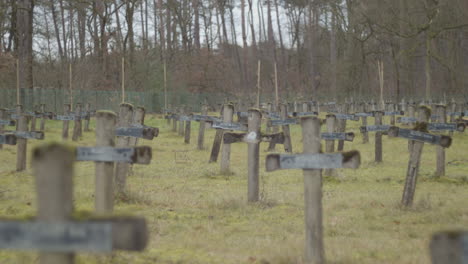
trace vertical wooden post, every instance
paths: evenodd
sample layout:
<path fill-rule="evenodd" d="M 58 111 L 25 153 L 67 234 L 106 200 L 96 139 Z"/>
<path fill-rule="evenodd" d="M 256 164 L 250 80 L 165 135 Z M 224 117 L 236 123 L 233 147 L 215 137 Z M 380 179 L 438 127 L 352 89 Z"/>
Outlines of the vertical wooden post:
<path fill-rule="evenodd" d="M 27 139 L 23 138 L 17 138 L 17 156 L 16 171 L 22 171 L 26 169 L 27 149 Z M 20 132 L 28 131 L 28 116 L 24 115 L 20 115 L 18 121 L 17 119 L 18 124 L 18 128 L 17 131 Z"/>
<path fill-rule="evenodd" d="M 309 108 L 308 110 L 309 106 L 308 108 L 308 103 L 307 102 L 303 102 L 302 105 L 302 112 L 308 112 Z"/>
<path fill-rule="evenodd" d="M 383 159 L 382 154 L 382 132 L 377 131 L 375 134 L 375 162 L 382 162 Z M 374 114 L 375 121 L 375 125 L 382 125 L 383 121 L 382 122 L 383 116 L 383 112 L 381 111 L 375 111 Z"/>
<path fill-rule="evenodd" d="M 119 194 L 121 194 L 125 191 L 126 179 L 128 173 L 129 167 L 129 163 L 118 162 L 120 163 L 116 163 L 115 170 L 116 189 Z M 133 114 L 133 105 L 126 103 L 121 103 L 119 111 L 119 118 L 117 126 L 120 127 L 127 127 L 130 125 Z M 125 147 L 129 145 L 129 137 L 118 137 L 116 142 L 117 147 Z"/>
<path fill-rule="evenodd" d="M 81 104 L 77 104 L 75 108 L 75 115 L 74 126 L 72 136 L 72 141 L 78 141 L 78 140 L 81 136 Z"/>
<path fill-rule="evenodd" d="M 345 119 L 339 119 L 338 122 L 338 132 L 345 132 L 346 130 L 346 126 L 347 120 Z M 340 111 L 344 114 L 348 114 L 349 110 L 349 102 L 348 104 L 347 102 L 342 105 L 342 111 Z M 338 145 L 337 150 L 339 151 L 343 151 L 344 147 L 344 140 L 338 140 Z"/>
<path fill-rule="evenodd" d="M 36 131 L 36 116 L 38 113 L 38 111 L 36 111 L 36 107 L 33 107 L 33 112 L 32 110 L 33 115 L 31 116 L 31 120 L 30 131 Z"/>
<path fill-rule="evenodd" d="M 131 125 L 142 125 L 144 124 L 145 112 L 146 112 L 144 107 L 136 107 L 132 118 Z M 134 137 L 129 137 L 129 146 L 136 146 L 138 143 L 138 138 Z M 128 169 L 128 174 L 131 175 L 133 174 L 133 165 L 131 164 L 129 164 Z"/>
<path fill-rule="evenodd" d="M 437 144 L 436 149 L 436 170 L 435 175 L 436 177 L 445 176 L 445 163 L 446 157 L 445 152 L 445 148 Z M 445 105 L 436 105 L 435 108 L 435 114 L 437 115 L 437 119 L 439 123 L 447 123 L 446 113 L 446 109 Z"/>
<path fill-rule="evenodd" d="M 257 202 L 259 199 L 259 156 L 260 142 L 248 142 L 248 202 Z M 261 112 L 257 109 L 250 109 L 248 112 L 248 137 L 255 139 L 259 137 L 261 132 Z"/>
<path fill-rule="evenodd" d="M 204 136 L 206 124 L 205 120 L 201 120 L 199 123 L 199 130 L 197 144 L 197 149 L 199 150 L 203 150 L 204 148 Z M 208 111 L 208 107 L 205 103 L 202 107 L 201 111 L 201 115 L 202 115 L 206 116 Z"/>
<path fill-rule="evenodd" d="M 180 136 L 184 136 L 184 121 L 180 120 L 179 121 L 178 127 L 179 125 L 178 131 L 178 135 Z M 182 106 L 179 111 L 180 115 L 181 116 L 185 115 L 185 106 Z"/>
<path fill-rule="evenodd" d="M 173 123 L 172 128 L 172 132 L 177 132 L 177 122 L 178 122 L 176 118 L 172 119 L 172 125 Z M 174 109 L 174 113 L 178 113 L 179 112 L 178 109 Z"/>
<path fill-rule="evenodd" d="M 323 264 L 325 261 L 323 242 L 322 211 L 322 182 L 321 169 L 304 169 L 303 172 L 304 177 L 305 225 L 305 263 Z M 302 131 L 303 151 L 304 153 L 313 154 L 320 153 L 321 146 L 320 141 L 320 120 L 315 117 L 306 117 L 301 119 Z"/>
<path fill-rule="evenodd" d="M 17 104 L 19 105 L 16 105 L 16 114 L 18 117 L 19 119 L 19 115 L 20 117 L 23 113 L 23 108 L 21 104 Z M 18 131 L 18 121 L 16 124 L 16 128 Z"/>
<path fill-rule="evenodd" d="M 289 125 L 283 125 L 282 128 L 283 133 L 285 138 L 284 143 L 284 148 L 286 152 L 292 153 L 292 146 L 290 133 L 290 129 Z M 280 117 L 284 120 L 286 120 L 288 117 L 288 105 L 286 104 L 281 104 L 280 107 Z"/>
<path fill-rule="evenodd" d="M 114 162 L 95 162 L 95 209 L 97 213 L 105 214 L 112 213 L 114 201 L 114 186 L 113 182 L 114 172 Z M 98 111 L 96 114 L 96 147 L 115 147 L 115 132 L 117 116 L 113 112 L 107 111 Z"/>
<path fill-rule="evenodd" d="M 414 118 L 415 116 L 415 105 L 411 103 L 408 106 L 408 113 L 409 117 Z M 410 140 L 408 142 L 408 151 L 411 152 L 413 146 L 413 142 L 415 142 Z"/>
<path fill-rule="evenodd" d="M 221 173 L 229 173 L 230 165 L 230 161 L 231 145 L 229 144 L 224 144 L 223 142 L 222 146 L 221 155 L 221 160 L 220 164 L 221 168 Z M 223 108 L 223 122 L 226 123 L 232 123 L 233 118 L 234 106 L 231 104 L 225 104 Z"/>
<path fill-rule="evenodd" d="M 189 120 L 187 121 L 185 121 L 185 125 L 184 138 L 184 143 L 186 144 L 190 144 L 191 130 L 191 121 Z"/>
<path fill-rule="evenodd" d="M 89 125 L 90 121 L 91 109 L 90 103 L 86 103 L 85 108 L 86 115 L 84 125 L 84 130 L 85 132 L 89 132 L 90 130 Z"/>
<path fill-rule="evenodd" d="M 1 108 L 0 111 L 0 120 L 5 120 L 8 118 L 6 118 L 7 116 L 6 109 Z M 0 134 L 2 134 L 4 129 L 4 125 L 0 125 Z M 3 147 L 2 143 L 1 145 L 0 143 L 0 149 L 4 148 Z"/>
<path fill-rule="evenodd" d="M 66 140 L 67 138 L 68 140 L 69 123 L 68 119 L 63 121 L 62 135 L 62 139 Z M 70 105 L 68 104 L 64 104 L 64 114 L 65 116 L 69 116 L 70 114 Z"/>
<path fill-rule="evenodd" d="M 70 148 L 56 144 L 51 144 L 36 148 L 33 152 L 33 163 L 37 196 L 38 209 L 37 216 L 37 220 L 50 223 L 63 222 L 70 220 L 73 209 L 72 198 L 73 200 L 73 189 L 72 182 L 73 164 L 75 155 Z M 74 263 L 74 253 L 39 253 L 39 264 L 70 264 Z"/>
<path fill-rule="evenodd" d="M 390 118 L 390 125 L 394 126 L 395 124 L 395 115 L 391 115 Z M 390 103 L 389 108 L 390 106 L 390 111 L 392 111 L 392 112 L 397 110 L 394 103 Z"/>
<path fill-rule="evenodd" d="M 365 144 L 369 142 L 369 136 L 367 130 L 363 132 L 363 144 Z M 367 116 L 361 116 L 362 126 L 367 126 Z M 366 113 L 367 110 L 366 105 L 367 104 L 363 103 L 361 105 L 361 111 L 362 113 Z"/>
<path fill-rule="evenodd" d="M 326 117 L 326 123 L 327 131 L 328 133 L 332 133 L 336 132 L 336 116 L 332 114 L 327 114 Z M 334 140 L 325 140 L 325 151 L 326 153 L 330 153 L 334 152 L 334 148 L 335 144 Z M 331 176 L 333 172 L 333 169 L 325 169 L 324 172 L 324 176 Z"/>
<path fill-rule="evenodd" d="M 407 174 L 403 194 L 402 201 L 402 205 L 407 207 L 412 205 L 413 200 L 415 191 L 421 156 L 424 144 L 423 142 L 413 141 L 413 146 L 411 151 L 407 170 Z M 418 121 L 421 123 L 427 123 L 430 117 L 431 113 L 430 109 L 424 106 L 420 106 L 418 110 Z"/>
<path fill-rule="evenodd" d="M 45 130 L 45 122 L 46 118 L 45 113 L 45 104 L 41 104 L 40 107 L 40 112 L 42 113 L 42 117 L 40 123 L 40 131 L 44 132 Z"/>
<path fill-rule="evenodd" d="M 267 112 L 270 113 L 273 111 L 273 104 L 269 102 L 268 104 L 267 102 Z M 268 123 L 267 121 L 266 128 L 266 133 L 271 133 L 272 129 L 272 128 Z M 270 120 L 269 118 L 268 120 Z"/>
<path fill-rule="evenodd" d="M 450 123 L 452 123 L 456 122 L 455 117 L 454 111 L 455 113 L 456 111 L 456 101 L 452 98 L 450 106 L 450 111 L 452 114 L 450 116 Z M 453 136 L 453 131 L 450 131 L 449 134 L 449 136 Z"/>
<path fill-rule="evenodd" d="M 131 125 L 143 125 L 144 123 L 145 115 L 146 111 L 144 107 L 136 107 L 133 114 L 132 118 Z M 138 138 L 134 137 L 130 137 L 129 140 L 129 146 L 136 146 L 138 143 Z"/>

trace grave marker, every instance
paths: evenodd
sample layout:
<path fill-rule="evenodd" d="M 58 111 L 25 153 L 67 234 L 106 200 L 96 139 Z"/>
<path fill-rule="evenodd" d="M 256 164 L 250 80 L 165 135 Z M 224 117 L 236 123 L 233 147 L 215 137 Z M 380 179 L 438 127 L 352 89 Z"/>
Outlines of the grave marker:
<path fill-rule="evenodd" d="M 63 119 L 62 135 L 62 139 L 66 140 L 68 138 L 69 124 L 70 119 Z M 70 116 L 70 105 L 68 104 L 64 104 L 64 116 Z M 57 114 L 57 119 L 60 120 L 59 117 Z"/>
<path fill-rule="evenodd" d="M 79 137 L 80 139 L 82 135 L 82 125 L 81 116 L 82 112 L 81 109 L 81 105 L 79 102 L 75 107 L 75 113 L 74 118 L 75 116 L 74 123 L 74 127 L 72 135 L 72 141 L 78 141 Z"/>
<path fill-rule="evenodd" d="M 216 162 L 218 158 L 218 155 L 220 150 L 224 132 L 220 125 L 215 122 L 213 122 L 212 128 L 216 128 L 216 132 L 211 151 L 210 158 L 209 162 Z M 233 105 L 231 104 L 226 104 L 222 106 L 223 118 L 223 122 L 224 124 L 233 122 L 232 121 Z M 228 108 L 228 110 L 224 111 L 225 108 Z"/>
<path fill-rule="evenodd" d="M 127 175 L 129 171 L 129 163 L 117 163 L 115 167 L 115 177 L 116 189 L 118 194 L 122 194 L 125 190 L 126 180 Z M 121 103 L 119 110 L 119 118 L 117 124 L 118 127 L 126 128 L 130 126 L 133 115 L 133 105 L 126 103 Z M 118 147 L 125 147 L 129 146 L 130 140 L 129 136 L 120 136 L 117 138 L 116 145 Z"/>
<path fill-rule="evenodd" d="M 326 117 L 326 121 L 325 119 L 326 125 L 327 133 L 334 133 L 336 128 L 335 126 L 336 124 L 336 116 L 332 114 L 327 114 Z M 325 145 L 325 151 L 326 153 L 330 153 L 334 152 L 335 141 L 333 140 L 326 140 Z M 334 170 L 326 169 L 324 171 L 324 176 L 331 176 Z"/>
<path fill-rule="evenodd" d="M 440 145 L 444 147 L 449 147 L 451 143 L 451 138 L 447 136 L 432 135 L 424 132 L 427 126 L 430 115 L 430 109 L 422 105 L 419 109 L 419 124 L 412 130 L 395 127 L 391 127 L 388 133 L 389 136 L 394 137 L 401 137 L 409 139 L 412 143 L 410 143 L 411 147 L 406 179 L 401 204 L 407 207 L 412 205 L 415 191 L 421 156 L 424 144 L 424 143 L 428 143 Z"/>
<path fill-rule="evenodd" d="M 114 193 L 114 163 L 120 164 L 122 163 L 129 164 L 149 164 L 151 160 L 152 154 L 151 148 L 146 146 L 134 147 L 128 147 L 114 148 L 115 144 L 116 128 L 115 130 L 117 116 L 113 112 L 107 111 L 98 111 L 96 114 L 96 147 L 78 147 L 76 150 L 76 161 L 94 161 L 96 174 L 95 197 L 95 204 L 96 212 L 105 214 L 113 211 Z"/>
<path fill-rule="evenodd" d="M 199 125 L 199 130 L 197 144 L 197 149 L 199 150 L 203 150 L 204 148 L 204 136 L 206 124 L 206 121 L 201 119 L 200 118 Z M 202 116 L 206 116 L 208 112 L 208 107 L 205 103 L 203 106 L 202 104 L 201 114 Z"/>
<path fill-rule="evenodd" d="M 301 119 L 303 148 L 304 150 L 303 154 L 298 154 L 294 155 L 288 154 L 268 154 L 266 160 L 266 169 L 268 172 L 280 169 L 303 169 L 304 183 L 305 217 L 305 263 L 316 263 L 320 264 L 325 262 L 325 257 L 323 243 L 322 204 L 322 179 L 321 170 L 324 168 L 355 168 L 359 167 L 360 161 L 360 157 L 359 152 L 355 151 L 335 154 L 320 154 L 320 120 L 315 117 L 306 117 Z"/>
<path fill-rule="evenodd" d="M 382 132 L 380 131 L 376 131 L 375 136 L 375 162 L 380 163 L 378 162 L 382 162 L 383 158 L 382 141 Z M 382 126 L 383 112 L 381 111 L 376 111 L 375 113 L 374 111 L 375 126 Z"/>
<path fill-rule="evenodd" d="M 38 210 L 36 220 L 32 221 L 16 221 L 10 220 L 0 221 L 0 248 L 27 250 L 39 250 L 39 264 L 74 264 L 74 252 L 111 252 L 118 249 L 137 251 L 143 250 L 146 246 L 148 239 L 146 223 L 143 218 L 124 217 L 93 219 L 82 221 L 72 219 L 73 203 L 73 188 L 72 184 L 73 162 L 75 155 L 70 148 L 57 144 L 49 144 L 35 149 L 33 153 L 33 164 L 36 181 L 36 190 L 38 199 Z"/>

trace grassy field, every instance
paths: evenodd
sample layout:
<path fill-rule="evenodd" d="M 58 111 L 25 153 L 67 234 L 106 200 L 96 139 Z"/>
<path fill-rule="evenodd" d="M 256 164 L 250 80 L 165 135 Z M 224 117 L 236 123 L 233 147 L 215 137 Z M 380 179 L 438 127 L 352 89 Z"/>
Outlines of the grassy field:
<path fill-rule="evenodd" d="M 183 138 L 172 132 L 166 122 L 156 116 L 147 116 L 146 124 L 160 128 L 160 135 L 152 141 L 139 141 L 153 148 L 153 159 L 151 165 L 134 165 L 134 174 L 128 178 L 128 193 L 119 199 L 115 207 L 116 214 L 128 214 L 146 217 L 149 227 L 150 243 L 143 253 L 118 252 L 111 255 L 78 255 L 78 263 L 164 263 L 168 264 L 203 263 L 250 263 L 273 264 L 302 263 L 304 237 L 303 194 L 303 176 L 300 170 L 279 171 L 266 174 L 264 167 L 267 143 L 261 145 L 261 203 L 247 205 L 247 145 L 239 143 L 232 146 L 231 163 L 232 175 L 220 175 L 218 162 L 210 165 L 208 161 L 214 130 L 207 130 L 204 151 L 195 150 L 199 124 L 193 123 L 191 145 L 183 144 Z M 407 141 L 403 139 L 383 137 L 384 163 L 374 164 L 374 134 L 370 132 L 370 144 L 363 144 L 358 128 L 360 122 L 348 122 L 348 130 L 358 134 L 353 143 L 345 142 L 345 150 L 360 150 L 362 163 L 358 170 L 337 170 L 338 177 L 324 179 L 323 194 L 324 220 L 324 239 L 327 263 L 400 263 L 430 263 L 428 247 L 431 234 L 437 230 L 468 228 L 468 133 L 455 133 L 452 146 L 447 150 L 447 175 L 440 179 L 434 177 L 436 155 L 434 146 L 425 145 L 423 152 L 414 205 L 411 209 L 400 208 L 399 203 L 401 198 L 408 160 Z M 0 216 L 18 218 L 35 215 L 36 199 L 31 168 L 21 173 L 15 173 L 16 146 L 5 146 L 0 152 Z M 94 163 L 84 162 L 75 165 L 74 186 L 75 206 L 77 210 L 92 211 L 94 207 Z M 0 263 L 37 263 L 37 254 L 0 250 Z M 45 141 L 60 140 L 61 122 L 48 121 Z M 302 152 L 300 126 L 291 128 L 294 152 Z M 78 145 L 91 146 L 95 144 L 94 132 L 85 133 Z M 28 152 L 41 141 L 29 141 Z M 277 145 L 277 150 L 282 152 L 282 145 Z"/>

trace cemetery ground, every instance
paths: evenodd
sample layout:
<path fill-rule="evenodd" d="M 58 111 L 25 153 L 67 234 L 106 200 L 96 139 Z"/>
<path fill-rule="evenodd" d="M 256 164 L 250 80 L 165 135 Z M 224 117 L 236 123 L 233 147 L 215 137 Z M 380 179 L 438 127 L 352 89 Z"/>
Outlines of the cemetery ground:
<path fill-rule="evenodd" d="M 144 252 L 118 252 L 107 256 L 87 254 L 77 254 L 77 263 L 165 263 L 169 264 L 202 263 L 268 263 L 272 264 L 301 263 L 304 249 L 304 220 L 303 177 L 302 170 L 288 170 L 265 173 L 265 159 L 268 143 L 262 143 L 260 151 L 260 184 L 261 202 L 247 205 L 247 144 L 235 144 L 231 146 L 231 174 L 220 174 L 220 163 L 208 163 L 215 130 L 206 130 L 204 151 L 196 150 L 198 123 L 192 122 L 191 144 L 184 144 L 183 137 L 177 135 L 161 116 L 148 115 L 144 124 L 161 128 L 159 136 L 152 141 L 139 140 L 139 144 L 153 147 L 153 158 L 149 166 L 133 165 L 133 174 L 128 179 L 126 194 L 118 198 L 114 208 L 116 215 L 144 216 L 148 223 L 150 243 Z M 374 133 L 369 133 L 370 142 L 364 145 L 359 130 L 360 122 L 347 122 L 347 131 L 357 134 L 353 142 L 345 142 L 345 150 L 359 150 L 361 154 L 361 167 L 356 170 L 337 170 L 337 177 L 324 178 L 323 194 L 324 240 L 327 263 L 430 263 L 428 246 L 432 234 L 437 231 L 467 228 L 468 220 L 468 134 L 455 132 L 452 146 L 447 149 L 446 177 L 435 178 L 436 147 L 425 144 L 422 156 L 414 204 L 411 209 L 403 209 L 400 204 L 409 156 L 407 139 L 383 137 L 383 163 L 374 163 Z M 29 218 L 36 214 L 36 197 L 31 167 L 21 173 L 15 172 L 16 146 L 4 146 L 0 153 L 0 215 L 18 218 Z M 94 210 L 94 163 L 78 161 L 75 165 L 74 193 L 77 217 L 83 217 Z M 1 250 L 0 263 L 34 263 L 37 259 L 36 253 Z M 44 141 L 61 141 L 61 121 L 47 121 Z M 300 125 L 290 126 L 294 153 L 302 152 Z M 95 146 L 94 119 L 91 124 L 93 132 L 84 132 L 82 141 L 68 143 L 77 146 Z M 44 142 L 28 141 L 28 164 L 33 147 Z M 283 152 L 283 145 L 276 145 L 276 151 Z"/>

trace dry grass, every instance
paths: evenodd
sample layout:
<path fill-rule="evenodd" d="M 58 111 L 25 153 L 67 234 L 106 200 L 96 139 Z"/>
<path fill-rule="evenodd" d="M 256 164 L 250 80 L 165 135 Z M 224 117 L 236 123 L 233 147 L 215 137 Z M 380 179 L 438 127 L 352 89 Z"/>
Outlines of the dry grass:
<path fill-rule="evenodd" d="M 208 130 L 203 151 L 196 150 L 197 124 L 192 127 L 192 144 L 185 145 L 182 138 L 171 132 L 165 121 L 149 115 L 146 124 L 160 127 L 161 133 L 154 141 L 139 141 L 153 148 L 153 162 L 148 166 L 134 165 L 134 175 L 129 177 L 127 194 L 119 199 L 116 205 L 116 213 L 143 216 L 148 220 L 150 235 L 150 244 L 143 253 L 118 252 L 111 256 L 79 255 L 77 263 L 162 263 L 169 264 L 204 263 L 232 263 L 273 264 L 302 263 L 304 223 L 303 217 L 303 180 L 301 171 L 280 171 L 268 174 L 263 170 L 267 144 L 263 144 L 261 150 L 261 202 L 251 205 L 246 204 L 247 188 L 246 184 L 247 150 L 246 145 L 240 143 L 232 146 L 231 163 L 232 175 L 220 175 L 218 163 L 207 163 L 214 134 L 214 130 Z M 362 166 L 356 170 L 338 170 L 339 178 L 328 178 L 324 180 L 323 192 L 325 249 L 328 263 L 429 263 L 428 244 L 431 234 L 435 231 L 443 229 L 466 228 L 468 224 L 468 134 L 455 133 L 453 146 L 447 150 L 447 176 L 439 179 L 432 177 L 435 170 L 435 147 L 426 145 L 424 148 L 414 207 L 409 209 L 399 207 L 408 158 L 406 140 L 384 137 L 384 162 L 378 165 L 373 162 L 373 134 L 369 134 L 372 143 L 363 145 L 357 122 L 348 122 L 348 130 L 356 133 L 355 143 L 345 143 L 345 150 L 358 149 L 362 156 Z M 15 147 L 6 146 L 0 152 L 0 216 L 21 217 L 34 215 L 36 206 L 32 173 L 30 169 L 23 173 L 15 173 Z M 94 168 L 93 163 L 77 163 L 75 170 L 75 205 L 78 210 L 93 210 Z M 38 260 L 36 254 L 7 251 L 0 251 L 0 263 L 34 263 Z M 61 123 L 48 121 L 47 140 L 60 140 Z M 301 152 L 301 130 L 295 125 L 292 129 L 294 152 Z M 86 133 L 81 145 L 94 145 L 94 132 Z M 176 152 L 185 153 L 182 161 L 176 157 Z M 39 142 L 30 140 L 29 150 Z"/>

